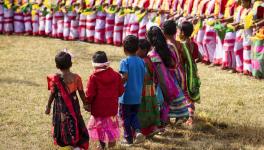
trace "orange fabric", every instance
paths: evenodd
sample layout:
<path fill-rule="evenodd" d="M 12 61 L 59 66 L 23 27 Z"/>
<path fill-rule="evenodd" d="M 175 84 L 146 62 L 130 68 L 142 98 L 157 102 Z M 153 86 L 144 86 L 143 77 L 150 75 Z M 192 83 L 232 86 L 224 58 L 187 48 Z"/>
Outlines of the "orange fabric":
<path fill-rule="evenodd" d="M 74 81 L 71 83 L 67 84 L 68 89 L 70 93 L 71 93 L 78 90 L 83 90 L 83 87 L 82 80 L 80 76 L 76 74 Z"/>
<path fill-rule="evenodd" d="M 69 93 L 72 93 L 78 90 L 83 90 L 83 86 L 81 77 L 80 76 L 76 74 L 74 79 L 73 82 L 66 84 L 67 85 L 67 89 Z M 48 85 L 48 90 L 50 90 L 53 94 L 54 90 L 54 82 L 53 80 L 55 75 L 50 75 L 47 77 Z"/>

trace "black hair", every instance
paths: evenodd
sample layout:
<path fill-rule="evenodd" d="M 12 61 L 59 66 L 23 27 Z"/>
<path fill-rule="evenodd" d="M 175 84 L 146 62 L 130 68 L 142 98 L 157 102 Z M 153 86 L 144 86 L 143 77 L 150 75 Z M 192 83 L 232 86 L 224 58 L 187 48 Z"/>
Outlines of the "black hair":
<path fill-rule="evenodd" d="M 129 35 L 125 37 L 123 44 L 125 51 L 129 52 L 127 53 L 135 54 L 138 49 L 138 45 L 139 41 L 137 37 L 133 35 Z"/>
<path fill-rule="evenodd" d="M 193 24 L 192 23 L 188 21 L 185 21 L 179 25 L 179 27 L 181 30 L 182 32 L 183 30 L 184 35 L 188 38 L 191 36 L 194 30 Z"/>
<path fill-rule="evenodd" d="M 164 34 L 169 35 L 171 36 L 176 34 L 177 30 L 177 25 L 175 21 L 173 20 L 168 20 L 164 22 L 163 26 L 163 30 Z"/>
<path fill-rule="evenodd" d="M 144 39 L 140 39 L 139 41 L 139 45 L 138 43 L 140 49 L 147 52 L 151 49 L 151 45 L 148 40 Z"/>
<path fill-rule="evenodd" d="M 162 32 L 160 28 L 156 26 L 152 26 L 148 32 L 147 35 L 148 39 L 151 44 L 155 49 L 161 58 L 166 67 L 172 67 L 171 52 L 169 48 L 168 47 L 165 37 Z"/>
<path fill-rule="evenodd" d="M 55 56 L 55 60 L 56 66 L 58 69 L 64 70 L 68 69 L 72 66 L 71 55 L 69 53 L 61 51 L 62 52 L 60 52 Z"/>
<path fill-rule="evenodd" d="M 108 62 L 108 60 L 105 52 L 103 51 L 97 51 L 92 57 L 93 62 L 96 63 L 103 63 Z"/>

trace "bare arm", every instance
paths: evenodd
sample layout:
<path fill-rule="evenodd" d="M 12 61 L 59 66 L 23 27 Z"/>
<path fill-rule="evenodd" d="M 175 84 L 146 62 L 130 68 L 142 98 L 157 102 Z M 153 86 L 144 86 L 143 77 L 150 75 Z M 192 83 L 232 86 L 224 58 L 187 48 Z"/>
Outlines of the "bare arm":
<path fill-rule="evenodd" d="M 79 95 L 83 103 L 83 107 L 86 111 L 90 112 L 91 110 L 91 106 L 92 105 L 88 104 L 85 94 L 83 90 L 78 90 Z"/>
<path fill-rule="evenodd" d="M 48 105 L 47 103 L 45 114 L 49 115 L 50 113 L 51 105 L 54 99 L 55 95 L 54 93 L 50 93 L 49 100 L 48 101 Z"/>
<path fill-rule="evenodd" d="M 78 90 L 79 95 L 83 103 L 84 106 L 86 103 L 86 99 L 85 94 L 83 90 Z"/>
<path fill-rule="evenodd" d="M 259 27 L 264 26 L 264 19 L 262 19 L 254 23 L 254 27 L 258 28 Z"/>
<path fill-rule="evenodd" d="M 230 17 L 226 19 L 221 19 L 218 21 L 225 23 L 225 22 L 230 23 L 234 21 L 233 17 Z"/>
<path fill-rule="evenodd" d="M 121 78 L 123 83 L 125 83 L 128 79 L 128 74 L 126 73 L 121 73 Z"/>

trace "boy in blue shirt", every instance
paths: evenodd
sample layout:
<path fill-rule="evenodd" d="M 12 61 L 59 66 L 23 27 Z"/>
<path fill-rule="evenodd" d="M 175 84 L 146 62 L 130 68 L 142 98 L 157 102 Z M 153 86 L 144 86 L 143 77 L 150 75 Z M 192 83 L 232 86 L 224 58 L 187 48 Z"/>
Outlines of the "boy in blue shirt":
<path fill-rule="evenodd" d="M 120 114 L 123 120 L 124 124 L 124 141 L 122 141 L 122 144 L 131 144 L 135 143 L 137 144 L 143 142 L 145 138 L 143 134 L 141 133 L 140 128 L 140 124 L 137 115 L 141 101 L 141 98 L 144 81 L 144 77 L 146 72 L 145 67 L 144 61 L 136 55 L 136 53 L 138 49 L 138 38 L 132 35 L 130 35 L 125 38 L 124 43 L 124 53 L 125 53 L 127 57 L 120 62 L 120 69 L 119 71 L 122 76 L 123 82 L 124 82 L 125 90 L 124 94 L 119 98 L 120 108 Z M 133 135 L 132 128 L 135 132 L 135 140 L 133 143 Z"/>

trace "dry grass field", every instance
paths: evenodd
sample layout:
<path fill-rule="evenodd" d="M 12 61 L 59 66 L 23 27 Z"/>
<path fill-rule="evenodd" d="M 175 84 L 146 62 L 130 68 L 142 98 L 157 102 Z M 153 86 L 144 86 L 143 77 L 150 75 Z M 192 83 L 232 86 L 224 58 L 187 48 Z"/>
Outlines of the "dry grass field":
<path fill-rule="evenodd" d="M 114 69 L 118 68 L 120 59 L 124 56 L 121 48 L 105 45 L 99 45 L 80 42 L 68 42 L 55 39 L 15 36 L 0 36 L 0 150 L 50 150 L 59 148 L 53 145 L 53 141 L 51 135 L 51 117 L 44 114 L 45 108 L 48 98 L 48 93 L 46 79 L 46 75 L 57 72 L 54 62 L 54 57 L 58 50 L 67 48 L 75 55 L 72 71 L 80 74 L 85 86 L 88 75 L 92 72 L 91 60 L 91 56 L 95 51 L 100 50 L 106 51 Z M 238 74 L 233 74 L 223 71 L 216 67 L 211 67 L 199 64 L 199 72 L 202 82 L 201 93 L 202 97 L 201 104 L 197 104 L 197 117 L 195 125 L 193 129 L 189 130 L 181 128 L 168 127 L 169 132 L 160 139 L 149 139 L 144 144 L 132 146 L 131 150 L 138 149 L 198 149 L 264 149 L 264 81 L 258 80 Z M 83 111 L 85 121 L 89 119 L 89 114 Z M 95 148 L 94 143 L 91 143 L 91 149 Z M 126 149 L 119 146 L 115 149 Z"/>

